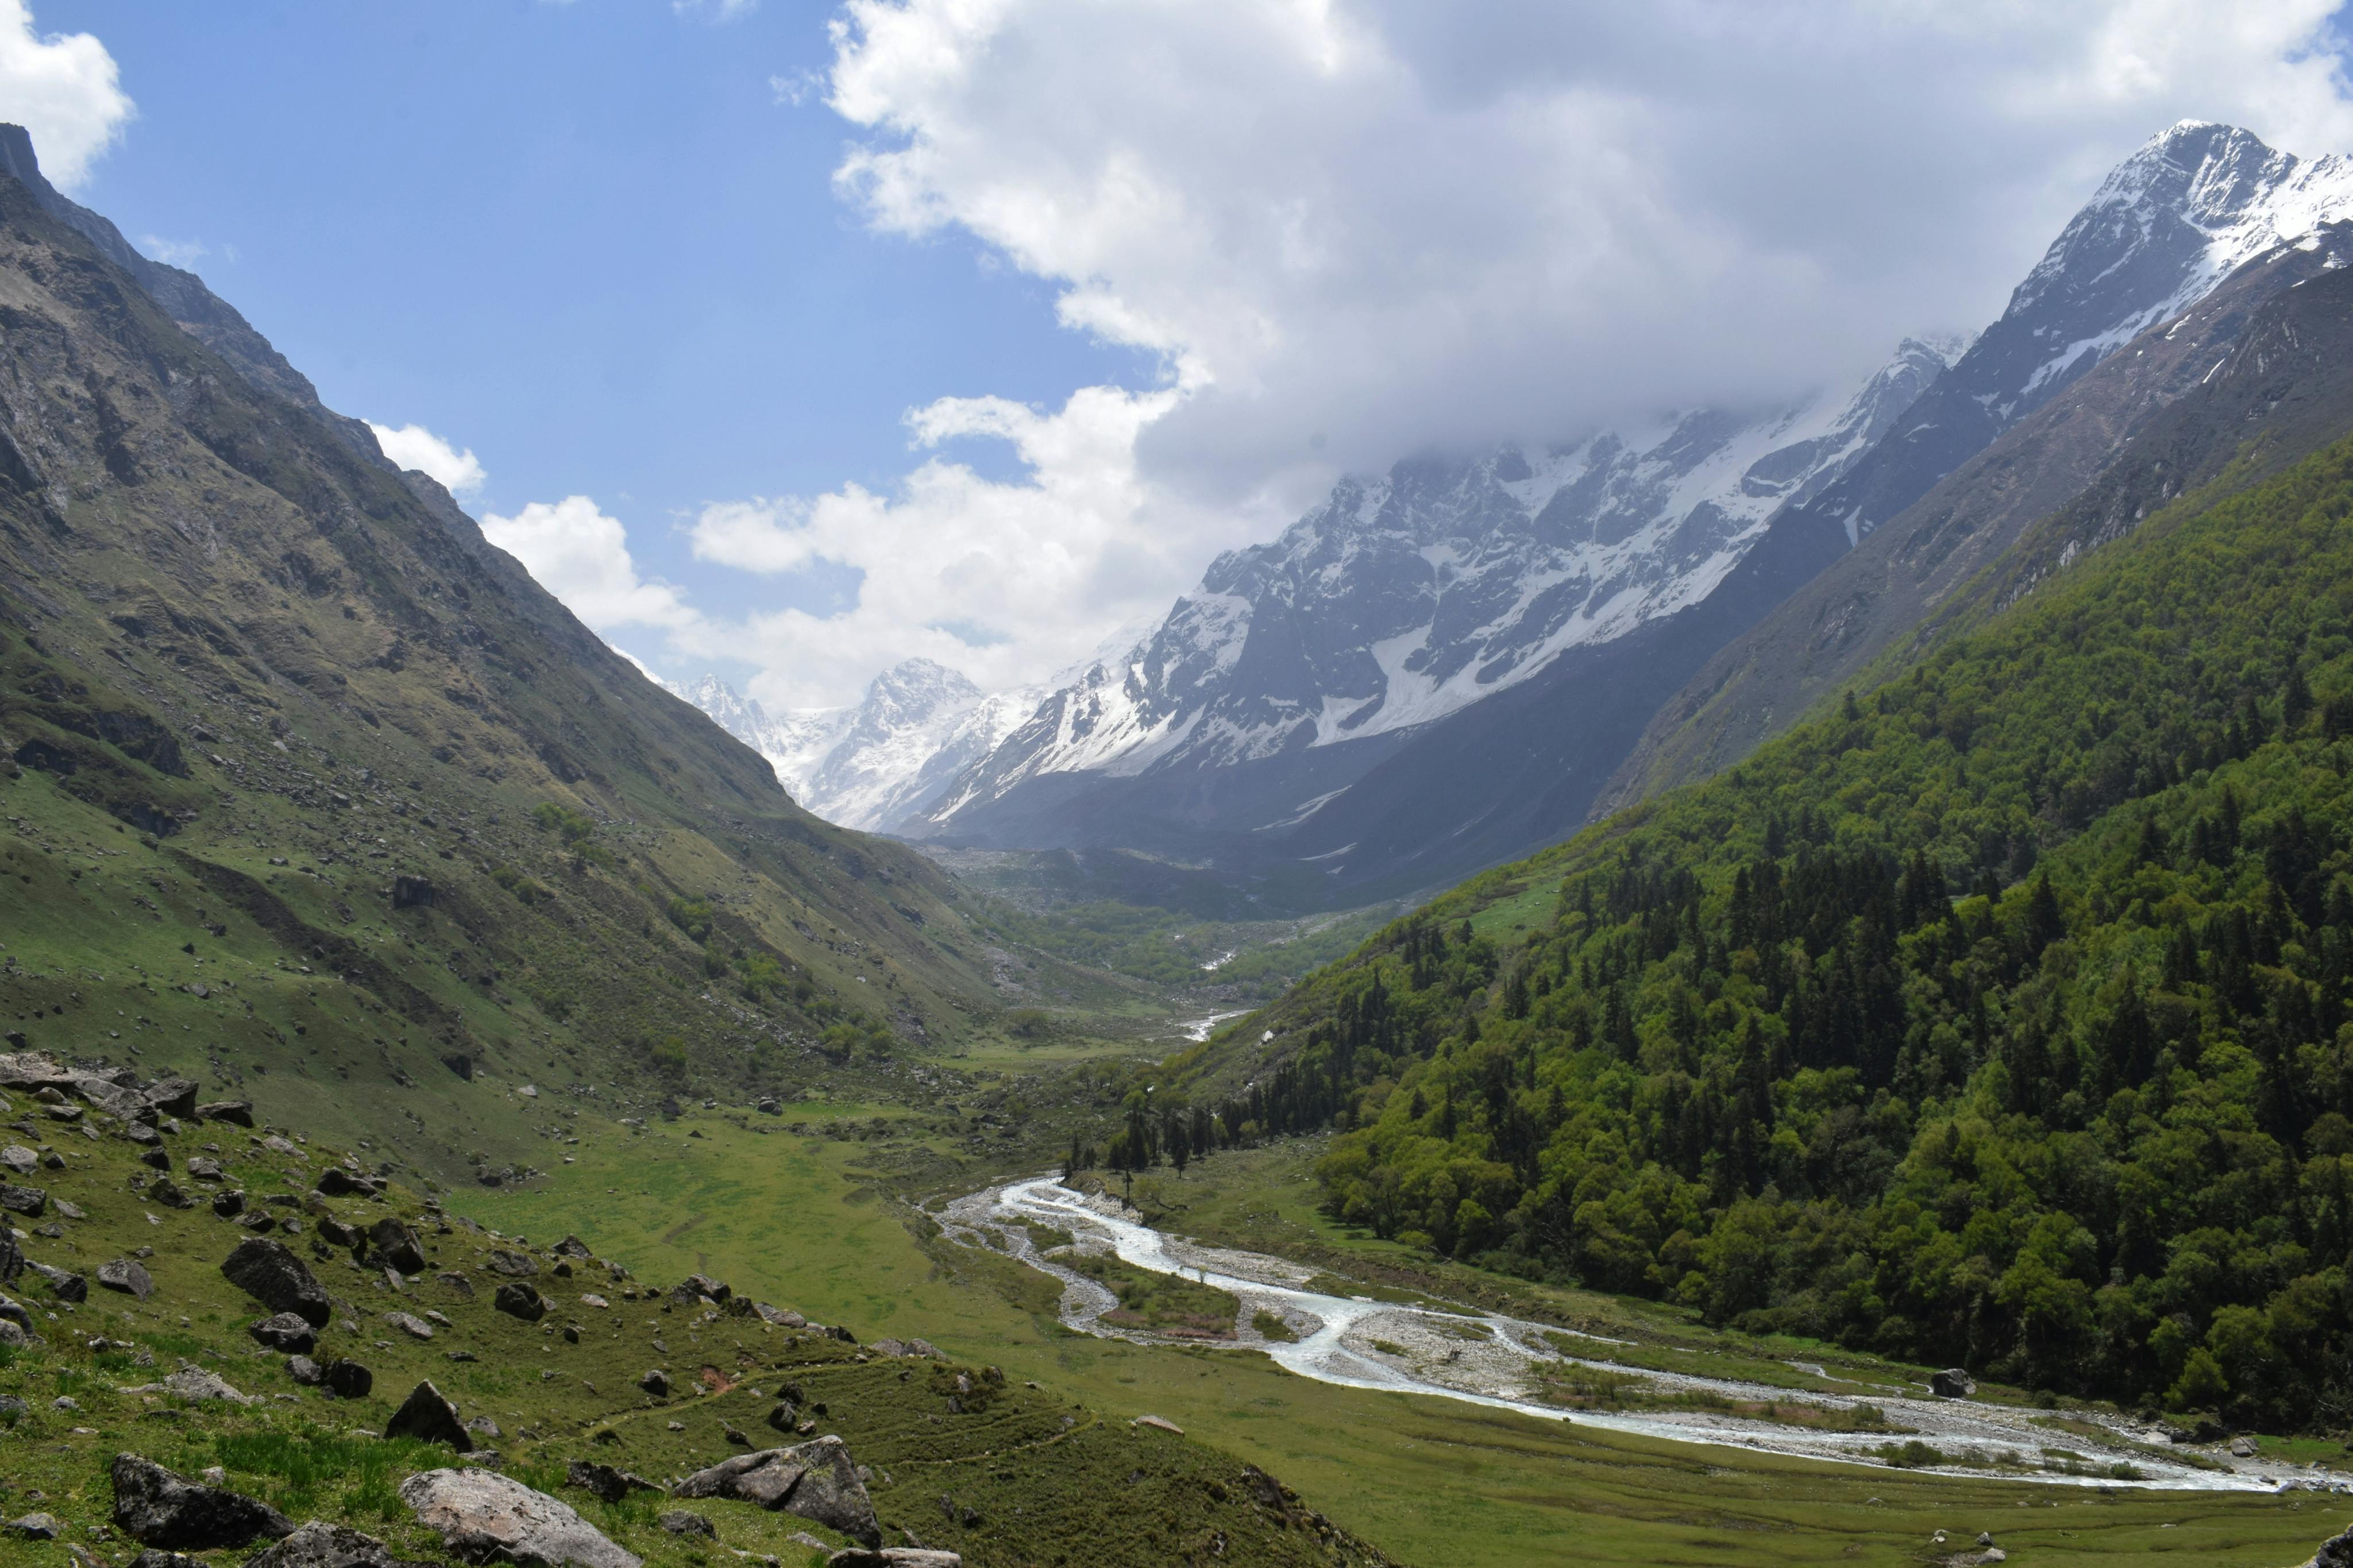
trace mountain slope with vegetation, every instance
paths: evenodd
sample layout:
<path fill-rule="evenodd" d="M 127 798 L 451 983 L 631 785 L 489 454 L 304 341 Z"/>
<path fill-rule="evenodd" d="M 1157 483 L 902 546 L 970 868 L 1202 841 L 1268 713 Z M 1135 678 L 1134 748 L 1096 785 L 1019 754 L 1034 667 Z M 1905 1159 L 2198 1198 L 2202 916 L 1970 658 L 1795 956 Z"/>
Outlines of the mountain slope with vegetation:
<path fill-rule="evenodd" d="M 792 805 L 762 759 L 603 646 L 424 476 L 396 472 L 358 429 L 216 354 L 18 179 L 0 179 L 0 813 L 10 894 L 0 908 L 0 1021 L 33 1047 L 185 1071 L 225 1094 L 266 1073 L 302 1125 L 345 1139 L 375 1135 L 435 1179 L 544 1166 L 561 1107 L 643 1115 L 673 1097 L 792 1095 L 844 1073 L 900 1083 L 999 1011 L 987 938 L 966 923 L 969 895 L 912 850 L 831 827 Z"/>
<path fill-rule="evenodd" d="M 2353 928 L 2353 443 L 2339 443 L 2264 485 L 2220 500 L 2200 491 L 2041 584 L 2005 615 L 1756 753 L 1728 774 L 1620 816 L 1540 858 L 1487 875 L 1386 931 L 1354 959 L 1166 1070 L 1176 1087 L 1252 1082 L 1223 1114 L 1244 1131 L 1344 1128 L 1320 1173 L 1335 1216 L 1494 1268 L 1671 1298 L 1746 1329 L 1805 1333 L 1988 1371 L 2015 1383 L 2269 1423 L 2342 1425 L 2353 1412 L 2353 1329 L 2345 1265 L 2353 1244 L 2353 1079 L 2345 1026 Z"/>

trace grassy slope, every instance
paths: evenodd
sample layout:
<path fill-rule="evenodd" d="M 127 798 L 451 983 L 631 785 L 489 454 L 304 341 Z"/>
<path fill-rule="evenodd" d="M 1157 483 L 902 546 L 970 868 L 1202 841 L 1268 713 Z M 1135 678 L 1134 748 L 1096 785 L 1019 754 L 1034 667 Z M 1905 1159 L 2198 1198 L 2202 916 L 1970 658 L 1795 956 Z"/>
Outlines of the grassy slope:
<path fill-rule="evenodd" d="M 11 182 L 0 181 L 0 310 L 9 328 L 0 398 L 10 446 L 0 483 L 0 852 L 14 879 L 0 907 L 0 1023 L 64 1055 L 143 1053 L 228 1093 L 269 1072 L 322 1133 L 372 1137 L 436 1180 L 465 1179 L 473 1152 L 494 1167 L 532 1163 L 553 1103 L 517 1118 L 512 1089 L 531 1081 L 611 1115 L 641 1113 L 666 1095 L 918 1091 L 913 1063 L 998 1039 L 997 953 L 967 918 L 971 897 L 912 850 L 823 825 L 787 801 L 763 761 L 617 657 L 497 550 L 430 480 L 389 472 L 316 412 L 249 387 Z M 1130 989 L 1047 957 L 1029 980 L 1079 1006 L 1131 1005 Z M 429 879 L 430 906 L 393 907 L 397 876 Z M 533 819 L 548 805 L 586 827 L 578 843 Z M 470 1084 L 442 1064 L 462 1055 L 492 1080 Z"/>
<path fill-rule="evenodd" d="M 659 1479 L 714 1462 L 736 1450 L 724 1430 L 732 1426 L 764 1441 L 782 1440 L 761 1423 L 782 1380 L 795 1380 L 861 1461 L 888 1477 L 874 1489 L 893 1540 L 901 1527 L 962 1552 L 976 1567 L 1032 1563 L 1156 1565 L 1207 1552 L 1219 1536 L 1229 1561 L 1300 1564 L 1367 1561 L 1367 1553 L 1298 1521 L 1281 1522 L 1252 1500 L 1239 1462 L 1193 1442 L 1105 1417 L 1073 1401 L 1069 1381 L 1047 1374 L 990 1394 L 985 1411 L 947 1409 L 960 1369 L 985 1387 L 987 1353 L 954 1364 L 865 1357 L 754 1320 L 713 1318 L 652 1298 L 691 1261 L 867 1338 L 913 1326 L 897 1289 L 930 1269 L 871 1196 L 851 1204 L 849 1225 L 772 1226 L 777 1201 L 817 1223 L 842 1211 L 844 1145 L 784 1134 L 757 1140 L 720 1121 L 712 1141 L 600 1134 L 567 1190 L 580 1194 L 574 1215 L 551 1213 L 545 1196 L 485 1204 L 506 1240 L 439 1226 L 396 1187 L 388 1203 L 336 1199 L 330 1206 L 364 1225 L 387 1210 L 404 1214 L 426 1235 L 429 1272 L 399 1292 L 339 1256 L 314 1266 L 339 1300 L 320 1355 L 350 1355 L 376 1375 L 369 1398 L 338 1403 L 300 1388 L 243 1333 L 262 1313 L 221 1279 L 216 1263 L 245 1233 L 203 1208 L 180 1212 L 142 1198 L 131 1181 L 143 1173 L 126 1141 L 89 1141 L 51 1124 L 9 1139 L 47 1137 L 69 1167 L 37 1180 L 87 1212 L 26 1243 L 34 1258 L 84 1272 L 136 1244 L 152 1247 L 153 1300 L 143 1304 L 96 1288 L 78 1309 L 21 1286 L 47 1344 L 0 1355 L 0 1387 L 33 1407 L 0 1431 L 0 1506 L 12 1518 L 37 1506 L 65 1520 L 69 1537 L 119 1560 L 125 1548 L 92 1528 L 109 1509 L 103 1466 L 121 1448 L 142 1452 L 185 1473 L 225 1465 L 232 1486 L 280 1501 L 297 1516 L 341 1519 L 391 1541 L 405 1556 L 440 1557 L 433 1539 L 408 1523 L 388 1489 L 406 1472 L 448 1461 L 447 1453 L 369 1437 L 419 1378 L 497 1422 L 505 1466 L 531 1484 L 555 1489 L 566 1458 L 595 1458 Z M 666 1534 L 648 1498 L 604 1506 L 566 1493 L 593 1521 L 661 1568 L 726 1560 L 723 1549 L 802 1559 L 785 1537 L 807 1522 L 737 1503 L 693 1505 L 719 1525 L 717 1552 Z M 193 1127 L 166 1142 L 182 1155 L 218 1142 L 232 1179 L 261 1205 L 270 1194 L 302 1192 L 334 1154 L 317 1140 L 299 1157 L 267 1154 L 239 1129 Z M 537 1243 L 541 1288 L 556 1304 L 537 1327 L 492 1310 L 488 1248 Z M 269 1402 L 253 1409 L 124 1393 L 188 1357 Z M 558 1279 L 545 1248 L 572 1228 L 637 1278 L 610 1281 L 595 1265 Z M 451 1323 L 421 1343 L 382 1321 L 393 1310 L 442 1312 Z M 731 1219 L 699 1227 L 700 1212 L 647 1200 L 692 1184 L 691 1196 L 730 1205 Z M 0 1534 L 0 1563 L 49 1563 L 58 1548 Z M 634 1385 L 649 1366 L 668 1369 L 677 1392 L 650 1400 Z M 738 1386 L 706 1394 L 698 1369 L 714 1367 Z M 471 1299 L 438 1281 L 448 1268 L 475 1282 Z M 287 1461 L 307 1455 L 325 1474 L 306 1479 Z M 932 1285 L 943 1315 L 953 1292 Z"/>

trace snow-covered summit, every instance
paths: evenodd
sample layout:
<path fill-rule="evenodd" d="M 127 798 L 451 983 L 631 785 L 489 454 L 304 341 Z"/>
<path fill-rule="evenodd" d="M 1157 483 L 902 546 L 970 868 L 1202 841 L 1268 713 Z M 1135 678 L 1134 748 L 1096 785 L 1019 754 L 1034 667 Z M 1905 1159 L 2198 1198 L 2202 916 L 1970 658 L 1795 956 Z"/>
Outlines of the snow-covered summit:
<path fill-rule="evenodd" d="M 914 658 L 881 673 L 858 704 L 827 709 L 790 710 L 774 717 L 713 674 L 689 683 L 663 683 L 766 758 L 787 791 L 807 810 L 840 826 L 885 831 L 934 799 L 958 773 L 986 754 L 1034 707 L 1040 691 L 986 695 L 961 673 L 927 659 Z"/>

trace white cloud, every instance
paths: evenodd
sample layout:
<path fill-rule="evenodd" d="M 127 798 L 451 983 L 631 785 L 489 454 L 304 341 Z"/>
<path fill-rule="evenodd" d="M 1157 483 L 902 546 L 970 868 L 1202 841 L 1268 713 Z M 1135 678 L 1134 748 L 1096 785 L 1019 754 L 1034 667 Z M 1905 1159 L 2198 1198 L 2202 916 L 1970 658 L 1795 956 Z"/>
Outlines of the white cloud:
<path fill-rule="evenodd" d="M 1325 435 L 1335 461 L 1378 467 L 1423 444 L 1560 437 L 1593 421 L 1698 402 L 1777 397 L 1863 371 L 1907 331 L 1981 324 L 2107 167 L 2179 117 L 2233 120 L 2301 153 L 2353 147 L 2353 115 L 2324 27 L 2336 0 L 2048 0 L 1914 5 L 1907 0 L 1681 0 L 1629 7 L 1522 0 L 1444 7 L 1410 0 L 1222 0 L 1107 6 L 1092 0 L 847 0 L 829 81 L 831 106 L 869 133 L 842 163 L 838 183 L 880 229 L 915 237 L 960 226 L 1060 290 L 1061 318 L 1074 328 L 1164 354 L 1207 387 L 1151 430 L 1143 464 L 1147 479 L 1219 492 L 1257 486 Z"/>
<path fill-rule="evenodd" d="M 589 497 L 575 495 L 555 503 L 530 502 L 514 517 L 486 516 L 480 522 L 485 538 L 518 559 L 538 583 L 599 633 L 618 625 L 655 627 L 677 633 L 692 633 L 702 621 L 676 589 L 661 582 L 640 579 L 628 549 L 623 523 L 601 511 Z"/>
<path fill-rule="evenodd" d="M 470 448 L 461 450 L 417 423 L 396 427 L 368 421 L 369 426 L 387 458 L 402 468 L 421 470 L 443 485 L 454 496 L 478 491 L 487 479 L 486 471 Z"/>
<path fill-rule="evenodd" d="M 44 174 L 63 190 L 76 188 L 135 111 L 135 106 L 120 87 L 118 66 L 100 39 L 89 34 L 39 34 L 26 0 L 0 0 L 0 116 L 27 128 Z"/>
<path fill-rule="evenodd" d="M 187 268 L 211 251 L 202 241 L 176 241 L 152 235 L 140 237 L 138 247 L 153 259 L 175 268 Z"/>
<path fill-rule="evenodd" d="M 796 706 L 847 700 L 879 669 L 918 654 L 961 669 L 988 688 L 1032 681 L 1093 648 L 1109 625 L 1165 610 L 1171 584 L 1199 569 L 1201 551 L 1254 535 L 1271 521 L 1262 510 L 1199 511 L 1150 490 L 1136 471 L 1136 436 L 1186 395 L 1174 388 L 1138 394 L 1088 387 L 1050 413 L 995 398 L 944 399 L 909 416 L 920 446 L 973 437 L 1008 441 L 1028 471 L 1017 479 L 992 479 L 943 456 L 929 458 L 888 496 L 851 485 L 812 500 L 734 501 L 705 507 L 691 531 L 693 553 L 712 563 L 761 574 L 793 573 L 824 562 L 854 567 L 863 574 L 854 608 L 829 617 L 793 609 L 754 616 L 730 633 L 729 652 L 765 667 L 754 687 L 763 700 Z"/>

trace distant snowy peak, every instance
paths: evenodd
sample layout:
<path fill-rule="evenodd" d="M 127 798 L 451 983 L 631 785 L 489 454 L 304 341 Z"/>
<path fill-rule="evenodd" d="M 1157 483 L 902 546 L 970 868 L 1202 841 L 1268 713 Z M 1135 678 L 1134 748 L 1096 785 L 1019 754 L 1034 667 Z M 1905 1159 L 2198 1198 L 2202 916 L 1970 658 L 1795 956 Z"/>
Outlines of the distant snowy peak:
<path fill-rule="evenodd" d="M 1814 493 L 1872 447 L 1966 345 L 1957 340 L 1909 340 L 1862 388 L 1757 415 L 1707 409 L 1665 416 L 1645 430 L 1609 431 L 1534 453 L 1508 446 L 1475 458 L 1411 458 L 1381 476 L 1350 476 L 1274 542 L 1221 555 L 1161 623 L 1120 655 L 1091 661 L 1059 689 L 929 813 L 934 825 L 1039 774 L 1095 771 L 1120 777 L 1173 764 L 1225 765 L 1423 724 L 1534 675 L 1567 647 L 1610 639 L 1704 598 L 1736 563 L 1779 508 Z"/>
<path fill-rule="evenodd" d="M 2306 161 L 2272 148 L 2245 130 L 2185 120 L 2152 139 L 2112 173 L 2015 291 L 2003 321 L 2025 331 L 2001 334 L 2031 340 L 2032 363 L 2013 384 L 2021 403 L 2030 406 L 2141 331 L 2188 309 L 2243 262 L 2353 214 L 2353 161 L 2334 153 Z"/>
<path fill-rule="evenodd" d="M 1039 691 L 987 696 L 959 672 L 919 658 L 890 668 L 876 678 L 859 704 L 837 708 L 789 710 L 776 718 L 712 674 L 690 683 L 663 683 L 766 758 L 789 794 L 808 811 L 839 826 L 866 830 L 888 830 L 931 802 L 956 774 L 996 746 L 1043 694 Z"/>

